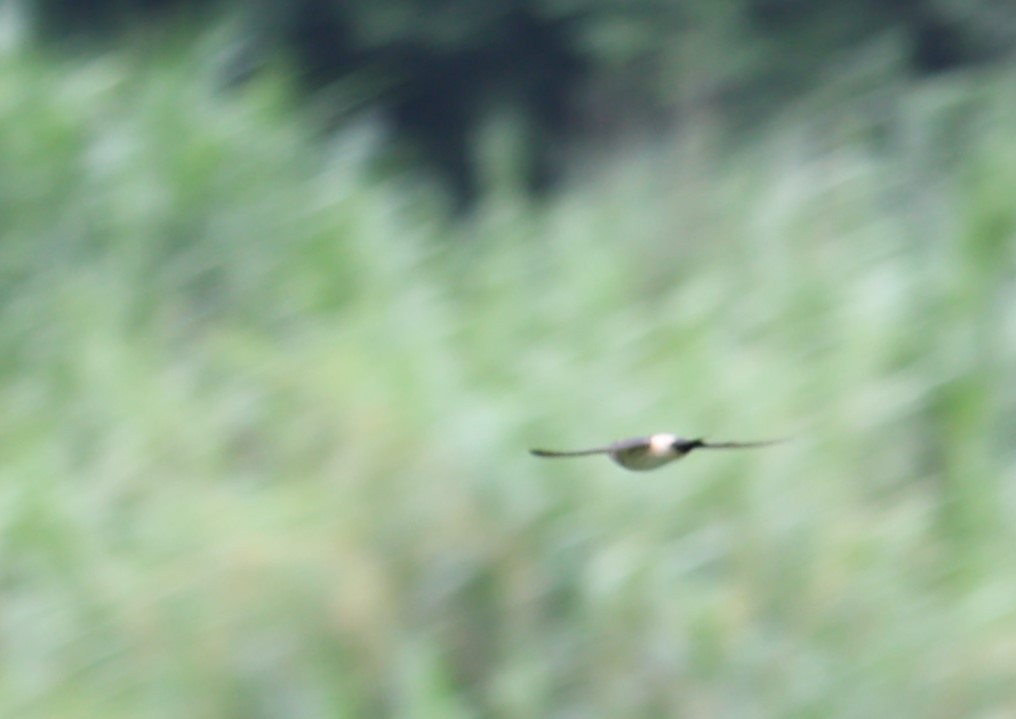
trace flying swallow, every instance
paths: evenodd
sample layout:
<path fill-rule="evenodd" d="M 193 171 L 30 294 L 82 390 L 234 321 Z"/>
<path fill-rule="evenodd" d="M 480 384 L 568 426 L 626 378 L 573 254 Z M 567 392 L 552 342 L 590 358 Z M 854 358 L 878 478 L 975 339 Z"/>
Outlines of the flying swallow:
<path fill-rule="evenodd" d="M 557 451 L 538 449 L 529 450 L 534 456 L 549 458 L 563 458 L 605 454 L 620 466 L 633 471 L 643 471 L 655 469 L 685 456 L 695 449 L 736 449 L 762 447 L 785 441 L 781 439 L 755 442 L 707 442 L 702 439 L 685 439 L 669 433 L 660 433 L 649 436 L 620 440 L 602 447 L 572 451 Z"/>

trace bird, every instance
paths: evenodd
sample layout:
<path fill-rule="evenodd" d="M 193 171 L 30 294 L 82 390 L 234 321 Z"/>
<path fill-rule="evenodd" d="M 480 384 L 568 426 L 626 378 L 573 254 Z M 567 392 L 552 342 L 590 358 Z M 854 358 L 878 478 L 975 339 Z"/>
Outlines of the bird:
<path fill-rule="evenodd" d="M 638 437 L 616 441 L 608 445 L 589 449 L 566 451 L 531 449 L 530 453 L 535 456 L 545 458 L 569 458 L 605 454 L 623 468 L 634 471 L 646 471 L 656 469 L 684 457 L 696 449 L 731 449 L 754 448 L 772 445 L 785 441 L 781 439 L 747 442 L 707 442 L 703 438 L 687 439 L 668 433 L 659 433 L 648 436 Z"/>

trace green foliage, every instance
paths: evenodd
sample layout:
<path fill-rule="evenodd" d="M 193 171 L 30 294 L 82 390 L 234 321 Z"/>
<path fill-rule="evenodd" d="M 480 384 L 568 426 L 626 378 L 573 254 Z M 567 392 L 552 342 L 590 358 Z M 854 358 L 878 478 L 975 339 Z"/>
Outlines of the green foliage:
<path fill-rule="evenodd" d="M 577 138 L 597 147 L 610 145 L 626 133 L 711 113 L 737 134 L 749 134 L 803 95 L 818 92 L 841 101 L 903 79 L 1009 60 L 1016 42 L 1016 9 L 985 0 L 625 0 L 293 0 L 289 2 L 218 0 L 12 0 L 38 38 L 61 50 L 129 44 L 148 47 L 190 36 L 214 21 L 231 29 L 231 50 L 220 60 L 222 85 L 234 85 L 284 60 L 298 80 L 301 93 L 322 111 L 329 127 L 345 126 L 362 110 L 383 118 L 390 137 L 388 161 L 425 170 L 450 193 L 460 212 L 472 211 L 483 189 L 474 152 L 477 138 L 506 113 L 513 116 L 522 136 L 517 165 L 532 196 L 544 196 L 559 185 L 568 161 L 579 153 Z"/>
<path fill-rule="evenodd" d="M 23 53 L 0 58 L 0 404 L 0 610 L 0 712 L 5 716 L 72 717 L 660 717 L 1000 717 L 1016 711 L 1012 673 L 1016 615 L 1013 512 L 1013 207 L 1016 110 L 1004 86 L 930 86 L 901 95 L 887 127 L 860 116 L 800 123 L 727 155 L 694 132 L 667 154 L 615 164 L 536 214 L 506 189 L 490 196 L 472 225 L 451 230 L 424 191 L 370 180 L 353 137 L 322 148 L 286 109 L 287 88 L 265 79 L 232 98 L 215 97 L 200 54 L 166 63 L 116 57 L 61 67 Z M 524 451 L 535 444 L 567 447 L 659 430 L 744 439 L 794 433 L 793 443 L 760 453 L 701 455 L 651 475 L 629 475 L 603 461 L 539 462 Z M 973 131 L 958 137 L 941 129 L 958 116 Z M 943 156 L 940 134 L 963 149 Z"/>

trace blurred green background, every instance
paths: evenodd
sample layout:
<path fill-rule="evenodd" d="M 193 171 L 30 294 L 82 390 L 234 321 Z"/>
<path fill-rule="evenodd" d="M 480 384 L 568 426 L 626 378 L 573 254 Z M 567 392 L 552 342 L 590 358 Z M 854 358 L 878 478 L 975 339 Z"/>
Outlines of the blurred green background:
<path fill-rule="evenodd" d="M 819 718 L 1016 716 L 1016 70 L 1011 63 L 1016 7 L 988 2 L 801 3 L 794 0 L 296 3 L 8 2 L 0 5 L 0 709 L 3 717 Z M 630 474 L 601 459 L 546 463 L 528 456 L 529 446 L 579 447 L 659 430 L 722 440 L 794 435 L 794 442 L 755 453 L 701 453 L 652 474 Z"/>

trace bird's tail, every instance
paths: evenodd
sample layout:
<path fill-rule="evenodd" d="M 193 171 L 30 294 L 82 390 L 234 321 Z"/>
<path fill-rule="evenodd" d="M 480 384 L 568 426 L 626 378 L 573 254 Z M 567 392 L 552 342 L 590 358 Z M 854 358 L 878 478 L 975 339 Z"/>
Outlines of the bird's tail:
<path fill-rule="evenodd" d="M 530 453 L 535 456 L 547 458 L 560 458 L 586 456 L 592 455 L 609 453 L 610 450 L 606 448 L 596 448 L 594 449 L 572 451 L 556 451 L 540 449 L 531 449 Z"/>

